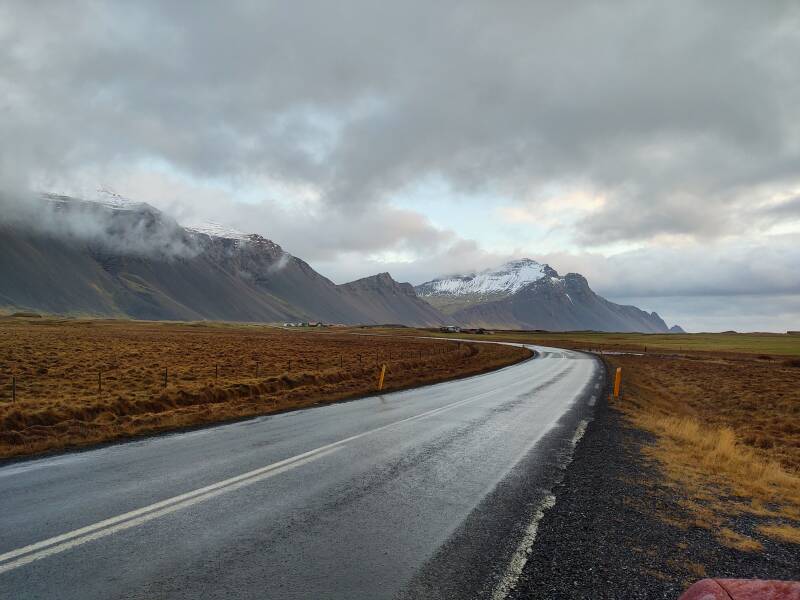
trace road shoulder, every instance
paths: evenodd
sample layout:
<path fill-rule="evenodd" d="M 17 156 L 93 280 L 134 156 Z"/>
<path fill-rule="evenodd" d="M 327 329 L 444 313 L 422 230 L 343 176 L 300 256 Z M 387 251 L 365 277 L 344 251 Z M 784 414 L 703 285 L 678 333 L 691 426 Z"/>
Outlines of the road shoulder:
<path fill-rule="evenodd" d="M 763 552 L 747 552 L 720 545 L 709 529 L 688 525 L 692 520 L 682 506 L 683 494 L 665 483 L 656 465 L 644 458 L 641 448 L 654 442 L 652 435 L 629 426 L 621 414 L 602 401 L 598 405 L 594 418 L 578 446 L 563 479 L 554 490 L 556 505 L 546 512 L 540 523 L 536 540 L 517 586 L 509 597 L 514 599 L 603 598 L 677 598 L 688 583 L 704 576 L 724 577 L 797 578 L 800 561 L 800 546 L 766 541 Z"/>

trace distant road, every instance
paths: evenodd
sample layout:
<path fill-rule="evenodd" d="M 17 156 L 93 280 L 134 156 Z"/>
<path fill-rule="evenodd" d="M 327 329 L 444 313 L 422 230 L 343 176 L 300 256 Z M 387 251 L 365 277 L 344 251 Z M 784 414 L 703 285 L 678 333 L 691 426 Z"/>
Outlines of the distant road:
<path fill-rule="evenodd" d="M 0 467 L 0 598 L 74 599 L 111 598 L 293 598 L 502 597 L 524 561 L 525 547 L 531 542 L 538 513 L 548 501 L 548 491 L 592 410 L 603 373 L 595 359 L 569 351 L 538 348 L 539 357 L 492 373 L 421 388 L 42 459 L 10 463 Z"/>

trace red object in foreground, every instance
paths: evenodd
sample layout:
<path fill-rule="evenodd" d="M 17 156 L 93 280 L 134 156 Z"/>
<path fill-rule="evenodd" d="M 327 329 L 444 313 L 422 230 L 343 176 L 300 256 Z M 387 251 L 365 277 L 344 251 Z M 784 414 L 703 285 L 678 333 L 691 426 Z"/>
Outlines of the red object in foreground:
<path fill-rule="evenodd" d="M 694 584 L 681 595 L 679 600 L 800 600 L 800 582 L 768 580 L 722 579 L 704 579 Z"/>

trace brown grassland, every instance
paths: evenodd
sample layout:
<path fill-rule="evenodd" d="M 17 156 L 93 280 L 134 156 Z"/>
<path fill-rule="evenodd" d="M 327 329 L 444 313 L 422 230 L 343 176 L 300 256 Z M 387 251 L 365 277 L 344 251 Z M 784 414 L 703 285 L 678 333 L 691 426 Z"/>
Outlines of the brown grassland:
<path fill-rule="evenodd" d="M 339 333 L 335 328 L 311 332 L 252 325 L 18 318 L 0 318 L 0 457 L 9 457 L 108 441 L 131 436 L 246 417 L 331 402 L 376 393 L 379 365 L 387 364 L 385 392 L 484 372 L 528 358 L 530 351 L 516 347 L 401 337 L 385 337 Z"/>
<path fill-rule="evenodd" d="M 760 550 L 761 545 L 756 538 L 734 531 L 738 516 L 748 514 L 758 518 L 760 534 L 782 541 L 800 543 L 800 369 L 782 361 L 769 361 L 756 358 L 669 357 L 615 355 L 606 358 L 611 367 L 622 367 L 624 375 L 624 391 L 621 398 L 612 402 L 637 426 L 657 435 L 658 443 L 645 452 L 661 464 L 669 481 L 688 494 L 685 506 L 694 519 L 690 524 L 713 530 L 722 543 L 744 550 Z"/>

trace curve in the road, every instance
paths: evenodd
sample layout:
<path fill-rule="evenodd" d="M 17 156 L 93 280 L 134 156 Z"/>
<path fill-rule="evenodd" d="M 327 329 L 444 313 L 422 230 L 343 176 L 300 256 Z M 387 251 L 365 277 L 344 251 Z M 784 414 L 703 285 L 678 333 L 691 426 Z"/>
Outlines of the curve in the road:
<path fill-rule="evenodd" d="M 574 447 L 576 430 L 588 419 L 604 373 L 595 358 L 569 351 L 539 348 L 539 358 L 479 376 L 436 385 L 190 432 L 152 438 L 64 456 L 25 461 L 0 467 L 0 597 L 118 598 L 187 597 L 296 598 L 501 597 L 512 584 L 535 534 L 536 519 L 548 499 L 549 490 Z"/>

